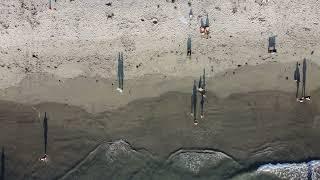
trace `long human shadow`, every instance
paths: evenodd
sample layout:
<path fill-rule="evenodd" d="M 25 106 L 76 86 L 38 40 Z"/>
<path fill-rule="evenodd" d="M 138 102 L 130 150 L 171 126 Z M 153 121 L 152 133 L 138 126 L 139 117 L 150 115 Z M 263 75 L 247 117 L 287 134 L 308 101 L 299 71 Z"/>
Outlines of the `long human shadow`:
<path fill-rule="evenodd" d="M 298 61 L 296 64 L 296 68 L 294 74 L 294 79 L 296 82 L 296 98 L 298 98 L 299 89 L 300 81 L 300 71 Z"/>
<path fill-rule="evenodd" d="M 48 121 L 47 114 L 45 111 L 45 114 L 43 122 L 44 136 L 44 154 L 47 155 L 47 146 L 48 140 L 47 142 L 48 132 Z"/>
<path fill-rule="evenodd" d="M 4 180 L 5 174 L 5 154 L 4 149 L 2 146 L 1 159 L 1 169 L 0 180 Z"/>
<path fill-rule="evenodd" d="M 191 56 L 191 46 L 192 48 L 191 42 L 191 38 L 189 35 L 187 42 L 187 56 Z"/>
<path fill-rule="evenodd" d="M 202 83 L 198 86 L 200 86 L 202 91 L 201 94 L 200 108 L 201 118 L 203 118 L 204 114 L 204 106 L 205 98 L 204 100 L 205 94 L 205 88 L 206 84 L 205 79 L 205 68 L 203 71 L 202 79 Z M 201 81 L 201 76 L 200 79 Z"/>
<path fill-rule="evenodd" d="M 119 87 L 122 91 L 123 89 L 123 84 L 124 76 L 124 72 L 123 65 L 124 67 L 123 62 L 123 54 L 122 52 L 120 53 L 119 51 L 118 60 L 118 84 L 119 82 L 118 89 Z"/>
<path fill-rule="evenodd" d="M 197 112 L 196 114 L 197 107 L 196 109 L 197 103 L 197 90 L 196 81 L 194 80 L 192 95 L 191 102 L 191 114 L 193 114 L 194 119 L 194 123 L 196 123 L 196 118 Z"/>
<path fill-rule="evenodd" d="M 303 64 L 303 70 L 302 68 L 303 73 L 302 86 L 302 97 L 306 97 L 306 79 L 307 65 L 306 60 L 304 57 Z"/>

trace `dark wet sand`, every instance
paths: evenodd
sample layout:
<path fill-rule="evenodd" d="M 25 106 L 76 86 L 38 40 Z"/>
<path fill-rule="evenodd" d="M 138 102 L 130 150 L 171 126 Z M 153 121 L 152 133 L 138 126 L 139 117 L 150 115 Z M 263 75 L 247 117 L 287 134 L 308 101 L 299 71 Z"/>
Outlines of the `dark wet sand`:
<path fill-rule="evenodd" d="M 174 92 L 169 92 L 159 97 L 137 100 L 113 112 L 107 112 L 96 114 L 90 114 L 79 108 L 62 104 L 50 103 L 45 103 L 35 106 L 41 112 L 47 111 L 49 115 L 49 145 L 48 150 L 51 160 L 48 165 L 41 164 L 38 160 L 43 151 L 42 129 L 36 111 L 30 106 L 17 104 L 9 102 L 0 101 L 0 144 L 4 146 L 6 151 L 7 164 L 6 179 L 55 179 L 71 168 L 84 157 L 90 151 L 103 141 L 109 141 L 123 139 L 130 143 L 137 148 L 145 148 L 156 156 L 166 158 L 173 152 L 180 148 L 217 149 L 231 156 L 243 165 L 248 166 L 259 163 L 275 161 L 293 161 L 320 157 L 320 146 L 317 142 L 320 137 L 320 111 L 318 103 L 320 99 L 320 91 L 312 92 L 312 103 L 301 104 L 296 102 L 294 93 L 286 93 L 274 91 L 264 91 L 245 94 L 236 94 L 224 99 L 219 99 L 209 92 L 207 96 L 209 101 L 206 105 L 205 119 L 201 120 L 198 126 L 194 126 L 190 113 L 190 94 Z"/>

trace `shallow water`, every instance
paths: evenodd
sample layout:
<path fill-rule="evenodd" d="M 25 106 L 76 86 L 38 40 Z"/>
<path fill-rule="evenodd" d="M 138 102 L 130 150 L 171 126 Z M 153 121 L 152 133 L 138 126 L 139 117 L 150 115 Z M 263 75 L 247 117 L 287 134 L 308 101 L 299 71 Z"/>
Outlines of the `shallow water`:
<path fill-rule="evenodd" d="M 0 142 L 5 146 L 7 162 L 6 171 L 6 179 L 54 179 L 61 176 L 81 161 L 93 149 L 102 142 L 123 139 L 137 149 L 143 148 L 149 151 L 154 158 L 147 161 L 138 157 L 120 163 L 114 166 L 114 170 L 106 169 L 106 161 L 97 159 L 90 167 L 90 171 L 84 169 L 81 175 L 84 179 L 99 179 L 104 176 L 114 179 L 208 179 L 244 178 L 256 178 L 251 175 L 236 176 L 256 169 L 261 164 L 272 162 L 291 162 L 320 157 L 320 145 L 316 143 L 320 136 L 319 130 L 320 122 L 318 101 L 320 97 L 319 91 L 312 93 L 312 102 L 303 104 L 297 103 L 293 94 L 274 91 L 265 91 L 233 95 L 225 99 L 220 99 L 208 92 L 208 101 L 205 107 L 205 119 L 199 119 L 199 126 L 194 126 L 190 111 L 190 94 L 175 92 L 169 92 L 157 98 L 148 98 L 135 101 L 115 111 L 96 114 L 90 114 L 79 108 L 62 104 L 50 103 L 44 103 L 34 107 L 41 112 L 47 111 L 49 115 L 49 155 L 51 160 L 49 164 L 42 164 L 37 160 L 42 154 L 42 127 L 38 118 L 38 114 L 30 105 L 23 105 L 7 102 L 1 102 L 0 123 L 1 121 Z M 221 168 L 219 173 L 212 170 L 204 171 L 198 175 L 191 175 L 182 171 L 177 171 L 170 168 L 164 163 L 171 153 L 181 148 L 188 149 L 210 149 L 220 151 L 228 155 L 241 165 L 239 172 L 224 175 L 231 170 Z"/>

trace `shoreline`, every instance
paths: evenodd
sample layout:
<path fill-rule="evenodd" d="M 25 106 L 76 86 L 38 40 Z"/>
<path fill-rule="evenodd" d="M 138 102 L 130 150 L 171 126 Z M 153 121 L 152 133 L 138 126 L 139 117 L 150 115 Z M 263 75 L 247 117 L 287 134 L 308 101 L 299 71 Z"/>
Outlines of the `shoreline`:
<path fill-rule="evenodd" d="M 164 159 L 177 149 L 213 149 L 221 151 L 240 162 L 249 165 L 266 160 L 276 162 L 303 159 L 310 156 L 316 157 L 319 148 L 317 144 L 304 145 L 311 143 L 319 137 L 317 131 L 320 126 L 319 115 L 320 110 L 317 105 L 317 101 L 320 97 L 319 89 L 313 95 L 314 102 L 303 105 L 296 103 L 292 93 L 287 93 L 275 91 L 271 91 L 241 94 L 234 94 L 225 99 L 220 99 L 208 91 L 211 100 L 206 107 L 206 119 L 200 121 L 197 127 L 193 126 L 192 119 L 189 115 L 189 107 L 184 107 L 189 99 L 188 93 L 173 92 L 165 93 L 159 97 L 147 98 L 136 100 L 121 108 L 96 114 L 91 114 L 78 107 L 64 104 L 50 103 L 39 104 L 35 106 L 40 112 L 48 112 L 50 129 L 49 140 L 50 144 L 49 149 L 53 164 L 47 167 L 37 163 L 29 169 L 23 170 L 18 167 L 13 172 L 29 172 L 34 171 L 34 176 L 46 178 L 46 174 L 40 173 L 40 171 L 48 172 L 47 176 L 54 177 L 62 173 L 62 169 L 68 169 L 81 159 L 91 150 L 103 141 L 113 141 L 119 139 L 123 139 L 131 144 L 136 149 L 145 149 L 153 155 Z M 9 107 L 5 102 L 1 101 L 3 114 L 2 121 L 3 127 L 6 127 L 5 136 L 0 136 L 0 140 L 8 148 L 9 158 L 16 154 L 9 169 L 17 165 L 35 161 L 34 158 L 41 153 L 41 124 L 31 106 L 11 103 Z M 18 135 L 16 132 L 33 132 Z M 36 153 L 31 156 L 27 153 L 31 151 Z M 26 141 L 28 141 L 28 147 L 24 147 Z M 48 173 L 54 170 L 55 173 Z M 283 128 L 287 129 L 284 133 Z"/>
<path fill-rule="evenodd" d="M 97 113 L 110 110 L 113 110 L 126 105 L 131 101 L 143 98 L 156 97 L 167 92 L 174 91 L 186 93 L 191 92 L 193 83 L 204 72 L 200 71 L 197 76 L 195 73 L 193 77 L 186 77 L 182 78 L 163 75 L 158 74 L 154 75 L 150 74 L 136 79 L 125 79 L 123 94 L 116 91 L 118 82 L 114 79 L 105 79 L 98 77 L 89 77 L 83 76 L 65 79 L 46 74 L 36 75 L 38 74 L 31 75 L 24 79 L 19 85 L 0 90 L 0 100 L 4 100 L 29 104 L 38 104 L 42 102 L 47 102 L 64 103 L 81 107 L 91 113 Z M 296 83 L 293 80 L 293 74 L 295 67 L 295 63 L 278 63 L 273 63 L 254 66 L 245 65 L 238 68 L 219 73 L 214 77 L 207 76 L 206 80 L 208 90 L 220 98 L 226 98 L 232 94 L 269 90 L 276 90 L 286 92 L 294 92 Z M 320 88 L 320 83 L 317 76 L 320 72 L 319 66 L 312 61 L 308 61 L 308 70 L 306 88 L 308 93 Z"/>

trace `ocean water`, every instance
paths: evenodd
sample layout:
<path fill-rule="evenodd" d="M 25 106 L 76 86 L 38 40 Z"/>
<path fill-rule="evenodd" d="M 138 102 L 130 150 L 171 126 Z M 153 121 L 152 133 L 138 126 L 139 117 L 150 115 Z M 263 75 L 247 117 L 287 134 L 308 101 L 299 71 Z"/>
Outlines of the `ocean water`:
<path fill-rule="evenodd" d="M 264 164 L 282 162 L 303 162 L 310 159 L 317 159 L 320 155 L 320 145 L 316 143 L 320 136 L 320 110 L 318 104 L 320 96 L 318 91 L 312 93 L 312 102 L 303 104 L 297 103 L 293 94 L 274 91 L 267 91 L 244 94 L 236 94 L 224 99 L 219 99 L 213 93 L 207 92 L 208 100 L 205 105 L 205 119 L 198 117 L 199 123 L 196 127 L 190 114 L 190 94 L 175 92 L 169 92 L 158 97 L 138 100 L 114 111 L 97 114 L 90 114 L 79 108 L 64 104 L 46 103 L 34 106 L 40 112 L 48 112 L 49 122 L 48 151 L 51 162 L 44 164 L 38 161 L 43 152 L 42 126 L 37 114 L 30 105 L 23 105 L 7 102 L 1 102 L 0 123 L 1 123 L 0 144 L 5 147 L 6 155 L 6 179 L 114 179 L 118 180 L 125 179 L 235 179 L 280 179 L 278 175 L 269 171 L 257 174 L 260 165 Z M 111 151 L 105 142 L 115 142 L 120 139 L 131 144 L 118 152 L 116 148 Z M 211 155 L 218 152 L 230 157 L 222 160 L 218 156 L 204 156 L 197 154 L 188 154 L 190 150 L 200 152 L 204 150 L 209 151 Z M 179 149 L 187 151 L 183 156 L 173 156 Z M 102 147 L 86 160 L 89 153 L 98 147 Z"/>
<path fill-rule="evenodd" d="M 262 165 L 256 169 L 251 171 L 243 172 L 243 166 L 227 155 L 220 152 L 209 150 L 180 150 L 174 153 L 166 160 L 161 160 L 154 157 L 148 152 L 134 150 L 129 144 L 121 140 L 116 142 L 106 143 L 99 146 L 83 161 L 76 167 L 71 170 L 61 179 L 65 180 L 86 179 L 116 179 L 126 179 L 143 180 L 152 179 L 156 180 L 209 179 L 214 179 L 221 180 L 225 179 L 240 180 L 271 180 L 282 179 L 316 180 L 320 179 L 320 161 L 312 161 L 300 163 L 288 163 L 268 164 Z"/>

